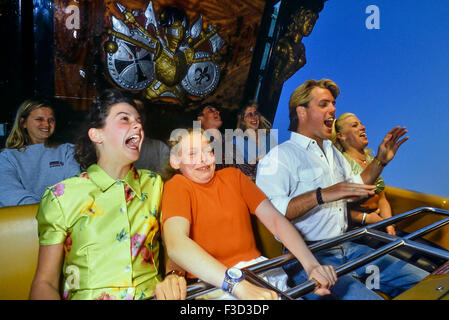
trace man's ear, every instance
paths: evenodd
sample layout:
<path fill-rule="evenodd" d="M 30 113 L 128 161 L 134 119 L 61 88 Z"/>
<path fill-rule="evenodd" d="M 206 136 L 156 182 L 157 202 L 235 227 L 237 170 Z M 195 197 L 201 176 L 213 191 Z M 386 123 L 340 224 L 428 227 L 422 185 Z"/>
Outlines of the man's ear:
<path fill-rule="evenodd" d="M 180 167 L 180 162 L 181 162 L 179 158 L 180 157 L 178 157 L 174 155 L 170 155 L 170 164 L 172 168 L 178 170 Z"/>
<path fill-rule="evenodd" d="M 306 108 L 307 107 L 300 105 L 296 107 L 296 112 L 299 120 L 300 119 L 304 119 L 304 118 L 306 115 Z"/>
<path fill-rule="evenodd" d="M 91 141 L 92 141 L 95 143 L 101 144 L 103 141 L 103 139 L 100 130 L 96 128 L 90 128 L 88 131 L 88 135 Z"/>

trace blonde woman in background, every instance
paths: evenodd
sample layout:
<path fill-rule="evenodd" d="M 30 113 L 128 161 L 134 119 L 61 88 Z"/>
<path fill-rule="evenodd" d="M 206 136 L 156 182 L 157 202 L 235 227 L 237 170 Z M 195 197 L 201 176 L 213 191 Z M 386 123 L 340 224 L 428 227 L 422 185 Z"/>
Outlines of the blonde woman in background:
<path fill-rule="evenodd" d="M 46 188 L 62 180 L 79 173 L 79 166 L 74 157 L 73 145 L 68 143 L 59 145 L 51 140 L 55 131 L 56 121 L 53 108 L 47 100 L 31 99 L 23 102 L 18 109 L 11 132 L 6 141 L 6 147 L 0 154 L 0 178 L 2 182 L 0 186 L 0 207 L 30 204 L 39 202 Z"/>
<path fill-rule="evenodd" d="M 241 129 L 240 135 L 236 136 L 233 141 L 235 148 L 236 162 L 236 166 L 255 182 L 258 161 L 270 151 L 270 149 L 277 145 L 277 136 L 273 136 L 271 133 L 271 123 L 263 116 L 258 111 L 258 104 L 249 104 L 239 113 L 237 121 L 237 129 Z"/>
<path fill-rule="evenodd" d="M 366 148 L 368 144 L 368 140 L 365 127 L 354 113 L 344 113 L 337 118 L 334 124 L 332 139 L 334 144 L 343 154 L 350 164 L 353 172 L 357 174 L 363 171 L 375 157 L 371 155 L 372 151 Z M 374 195 L 363 201 L 354 202 L 350 203 L 350 213 L 352 221 L 359 225 L 372 224 L 388 218 L 392 216 L 391 207 L 385 195 L 385 182 L 380 175 L 375 182 L 376 188 Z M 395 235 L 396 233 L 394 225 L 386 226 L 386 231 L 390 234 Z"/>

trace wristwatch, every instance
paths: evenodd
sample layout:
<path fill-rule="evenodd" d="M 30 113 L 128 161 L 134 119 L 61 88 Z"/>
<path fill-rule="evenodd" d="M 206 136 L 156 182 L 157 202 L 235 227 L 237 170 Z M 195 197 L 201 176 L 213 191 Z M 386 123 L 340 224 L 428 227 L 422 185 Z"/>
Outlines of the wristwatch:
<path fill-rule="evenodd" d="M 234 286 L 245 278 L 244 274 L 240 269 L 233 267 L 230 268 L 225 271 L 225 277 L 222 286 L 222 290 L 231 294 L 232 294 Z"/>

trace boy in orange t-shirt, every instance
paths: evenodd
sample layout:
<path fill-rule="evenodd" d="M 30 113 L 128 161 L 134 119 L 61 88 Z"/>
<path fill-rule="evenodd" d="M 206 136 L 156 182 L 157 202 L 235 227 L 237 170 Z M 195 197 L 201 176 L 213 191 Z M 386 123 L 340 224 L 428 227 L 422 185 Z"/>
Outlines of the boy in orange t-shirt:
<path fill-rule="evenodd" d="M 320 265 L 306 245 L 300 235 L 287 219 L 275 209 L 261 190 L 247 177 L 236 168 L 228 168 L 215 172 L 215 158 L 208 139 L 198 130 L 184 130 L 176 144 L 172 148 L 170 155 L 170 163 L 173 168 L 180 171 L 182 175 L 176 175 L 165 184 L 162 202 L 163 235 L 169 258 L 193 276 L 225 290 L 240 299 L 276 299 L 277 295 L 273 291 L 256 286 L 245 280 L 240 270 L 231 267 L 239 262 L 252 260 L 259 257 L 260 253 L 256 247 L 251 225 L 249 212 L 255 214 L 261 221 L 299 260 L 309 276 L 318 283 L 314 293 L 322 295 L 331 293 L 329 289 L 335 284 L 337 277 L 333 267 Z"/>

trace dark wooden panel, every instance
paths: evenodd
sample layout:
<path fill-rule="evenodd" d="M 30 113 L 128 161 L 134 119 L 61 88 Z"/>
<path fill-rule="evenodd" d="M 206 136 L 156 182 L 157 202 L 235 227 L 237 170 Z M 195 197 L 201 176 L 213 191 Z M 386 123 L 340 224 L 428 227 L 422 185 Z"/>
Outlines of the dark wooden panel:
<path fill-rule="evenodd" d="M 87 110 L 93 97 L 102 89 L 114 85 L 108 76 L 105 67 L 105 56 L 102 45 L 105 40 L 105 33 L 111 13 L 120 19 L 124 19 L 114 1 L 85 1 L 55 0 L 55 96 L 68 100 L 77 110 Z M 168 5 L 184 8 L 190 19 L 190 23 L 194 22 L 201 13 L 203 20 L 203 28 L 208 25 L 219 26 L 219 34 L 226 41 L 226 45 L 220 50 L 221 58 L 220 66 L 221 70 L 221 75 L 218 87 L 212 95 L 202 100 L 207 101 L 219 101 L 225 109 L 233 110 L 238 107 L 243 94 L 243 90 L 247 77 L 265 3 L 261 0 L 233 1 L 213 1 L 195 0 L 191 1 L 163 0 L 152 2 L 157 16 L 163 7 Z M 64 11 L 71 5 L 75 5 L 79 8 L 80 16 L 80 30 L 68 29 L 66 23 L 71 14 Z M 137 9 L 144 10 L 149 2 L 133 0 L 121 3 L 131 10 Z M 186 104 L 186 108 L 197 99 L 190 99 Z"/>

